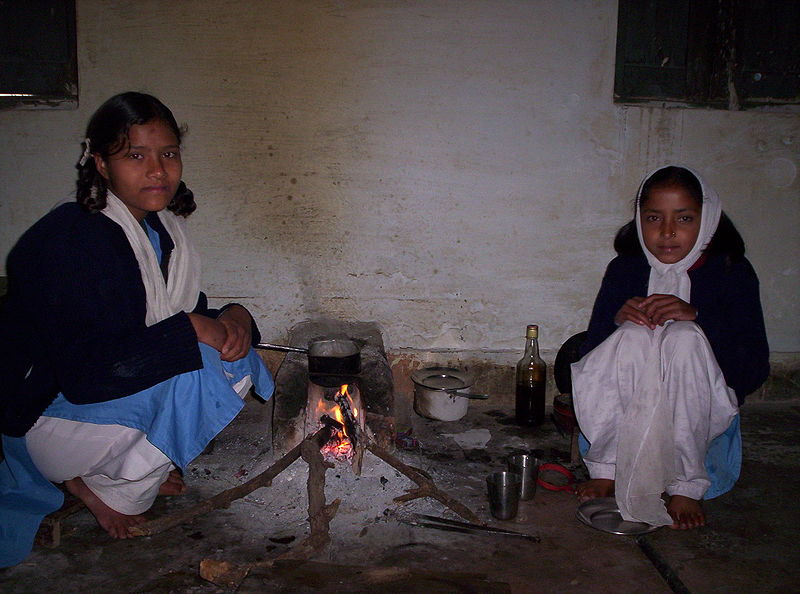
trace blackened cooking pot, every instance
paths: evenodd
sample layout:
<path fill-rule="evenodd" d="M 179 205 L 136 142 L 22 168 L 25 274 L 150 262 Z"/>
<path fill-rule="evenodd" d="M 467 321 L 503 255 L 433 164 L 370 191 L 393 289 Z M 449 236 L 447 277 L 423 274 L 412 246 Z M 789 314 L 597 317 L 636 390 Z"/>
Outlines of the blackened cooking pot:
<path fill-rule="evenodd" d="M 347 339 L 325 339 L 313 341 L 305 348 L 265 343 L 256 344 L 255 348 L 307 354 L 308 360 L 309 374 L 320 375 L 347 376 L 358 375 L 361 370 L 361 357 L 360 348 L 354 341 Z"/>

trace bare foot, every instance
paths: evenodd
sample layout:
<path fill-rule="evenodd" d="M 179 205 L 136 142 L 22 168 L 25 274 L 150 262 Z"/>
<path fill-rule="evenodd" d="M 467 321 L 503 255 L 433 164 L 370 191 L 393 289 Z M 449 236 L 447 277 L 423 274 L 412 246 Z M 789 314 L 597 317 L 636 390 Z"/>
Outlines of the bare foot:
<path fill-rule="evenodd" d="M 685 530 L 705 525 L 705 515 L 700 501 L 679 495 L 671 496 L 667 505 L 667 511 L 674 521 L 670 528 L 675 529 Z"/>
<path fill-rule="evenodd" d="M 184 493 L 187 489 L 187 488 L 179 470 L 172 470 L 165 481 L 159 488 L 158 495 L 179 495 Z"/>
<path fill-rule="evenodd" d="M 575 488 L 575 493 L 581 503 L 591 499 L 607 497 L 613 497 L 615 492 L 615 481 L 611 479 L 591 479 L 585 482 L 577 484 Z"/>
<path fill-rule="evenodd" d="M 89 489 L 80 477 L 64 481 L 65 486 L 70 493 L 81 499 L 95 517 L 99 525 L 113 537 L 122 539 L 131 538 L 127 528 L 140 524 L 146 520 L 142 515 L 129 515 L 123 514 L 109 507 L 93 492 Z"/>

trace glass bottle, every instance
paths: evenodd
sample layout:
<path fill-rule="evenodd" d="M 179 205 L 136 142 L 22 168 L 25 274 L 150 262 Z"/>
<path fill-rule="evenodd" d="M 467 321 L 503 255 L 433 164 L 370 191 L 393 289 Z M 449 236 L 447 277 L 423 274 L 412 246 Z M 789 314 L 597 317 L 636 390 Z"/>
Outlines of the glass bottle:
<path fill-rule="evenodd" d="M 538 338 L 538 325 L 528 325 L 526 332 L 526 342 L 525 353 L 516 366 L 516 398 L 515 415 L 517 424 L 531 426 L 540 425 L 544 421 L 545 407 L 546 365 L 539 355 Z"/>

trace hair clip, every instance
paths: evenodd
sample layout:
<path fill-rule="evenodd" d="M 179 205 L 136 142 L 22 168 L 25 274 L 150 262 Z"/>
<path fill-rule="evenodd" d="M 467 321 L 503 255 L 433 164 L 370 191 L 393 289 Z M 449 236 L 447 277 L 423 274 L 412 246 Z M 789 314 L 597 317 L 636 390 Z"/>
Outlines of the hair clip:
<path fill-rule="evenodd" d="M 85 146 L 84 151 L 79 161 L 79 164 L 82 168 L 86 163 L 92 156 L 90 145 L 90 140 L 87 136 L 84 141 Z"/>

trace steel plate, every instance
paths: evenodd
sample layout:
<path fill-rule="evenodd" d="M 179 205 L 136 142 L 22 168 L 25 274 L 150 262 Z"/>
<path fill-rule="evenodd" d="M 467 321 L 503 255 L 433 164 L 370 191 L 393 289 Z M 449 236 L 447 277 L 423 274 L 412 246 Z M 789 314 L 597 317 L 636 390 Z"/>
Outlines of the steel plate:
<path fill-rule="evenodd" d="M 577 518 L 587 525 L 599 530 L 609 533 L 623 535 L 638 535 L 651 532 L 659 528 L 642 522 L 631 522 L 623 519 L 616 502 L 615 498 L 596 498 L 585 502 L 578 506 L 576 513 Z"/>

